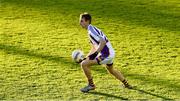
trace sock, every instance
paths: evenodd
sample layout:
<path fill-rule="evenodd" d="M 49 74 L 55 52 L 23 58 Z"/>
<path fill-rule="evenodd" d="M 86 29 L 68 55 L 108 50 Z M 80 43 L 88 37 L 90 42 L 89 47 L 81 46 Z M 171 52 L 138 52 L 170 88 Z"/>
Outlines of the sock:
<path fill-rule="evenodd" d="M 129 85 L 126 79 L 125 79 L 121 82 L 126 86 L 128 86 Z"/>
<path fill-rule="evenodd" d="M 88 82 L 90 86 L 94 87 L 95 86 L 93 80 L 94 79 L 88 79 Z"/>

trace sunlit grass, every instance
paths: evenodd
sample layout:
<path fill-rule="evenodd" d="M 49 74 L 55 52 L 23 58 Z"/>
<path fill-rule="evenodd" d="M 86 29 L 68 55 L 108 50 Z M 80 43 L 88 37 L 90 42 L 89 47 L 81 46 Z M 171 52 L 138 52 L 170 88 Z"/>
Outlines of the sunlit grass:
<path fill-rule="evenodd" d="M 0 21 L 0 88 L 0 100 L 22 99 L 26 100 L 29 99 L 42 100 L 46 99 L 67 100 L 110 100 L 127 99 L 131 100 L 146 99 L 164 100 L 171 99 L 180 99 L 180 44 L 180 10 L 179 6 L 180 2 L 177 0 L 152 0 L 148 1 L 142 0 L 117 0 L 113 1 L 97 0 L 92 1 L 78 0 L 50 0 L 1 0 Z M 108 74 L 103 66 L 96 66 L 92 67 L 92 71 L 97 88 L 96 91 L 85 94 L 80 92 L 80 88 L 86 85 L 86 79 L 79 65 L 75 63 L 71 60 L 71 52 L 75 49 L 82 49 L 86 54 L 90 48 L 86 31 L 81 28 L 78 23 L 80 13 L 85 11 L 90 12 L 93 17 L 93 24 L 103 30 L 107 35 L 116 51 L 115 67 L 122 72 L 132 85 L 137 86 L 137 88 L 133 90 L 124 89 L 120 87 L 120 82 Z"/>

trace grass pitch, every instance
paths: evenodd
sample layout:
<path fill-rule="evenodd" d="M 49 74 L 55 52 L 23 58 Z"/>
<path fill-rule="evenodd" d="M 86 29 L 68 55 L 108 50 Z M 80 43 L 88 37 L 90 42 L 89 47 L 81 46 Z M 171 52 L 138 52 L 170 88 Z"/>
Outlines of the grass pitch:
<path fill-rule="evenodd" d="M 94 0 L 90 1 L 84 0 L 0 0 L 0 100 L 83 100 L 131 100 L 148 99 L 161 100 L 180 99 L 180 15 L 180 0 L 108 0 Z M 122 72 L 132 85 L 137 86 L 136 89 L 131 90 L 120 88 L 120 83 L 115 78 L 108 74 L 104 67 L 100 66 L 93 66 L 92 71 L 97 88 L 95 91 L 85 94 L 80 92 L 80 88 L 86 86 L 86 79 L 79 65 L 75 63 L 71 60 L 71 52 L 75 49 L 82 49 L 86 54 L 90 48 L 86 31 L 80 27 L 78 22 L 80 12 L 88 12 L 92 15 L 93 19 L 92 23 L 104 31 L 108 37 L 116 51 L 116 56 L 114 64 L 117 69 L 122 71 Z"/>

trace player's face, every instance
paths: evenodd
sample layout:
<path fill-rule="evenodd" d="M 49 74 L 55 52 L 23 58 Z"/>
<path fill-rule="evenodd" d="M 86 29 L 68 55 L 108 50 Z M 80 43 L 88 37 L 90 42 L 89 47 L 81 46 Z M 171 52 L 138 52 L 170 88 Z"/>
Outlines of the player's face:
<path fill-rule="evenodd" d="M 86 22 L 84 18 L 81 18 L 80 20 L 80 24 L 83 28 L 87 28 L 87 27 L 89 23 L 87 20 Z"/>

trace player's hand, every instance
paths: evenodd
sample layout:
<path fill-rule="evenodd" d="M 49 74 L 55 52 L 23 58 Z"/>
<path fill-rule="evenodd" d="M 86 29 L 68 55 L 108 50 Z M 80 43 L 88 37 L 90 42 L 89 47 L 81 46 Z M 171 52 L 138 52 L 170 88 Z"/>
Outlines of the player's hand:
<path fill-rule="evenodd" d="M 96 52 L 95 52 L 87 57 L 89 57 L 89 60 L 94 60 L 98 54 L 97 50 Z"/>
<path fill-rule="evenodd" d="M 80 63 L 84 60 L 86 60 L 86 58 L 84 58 L 78 61 L 80 62 L 77 63 Z"/>

